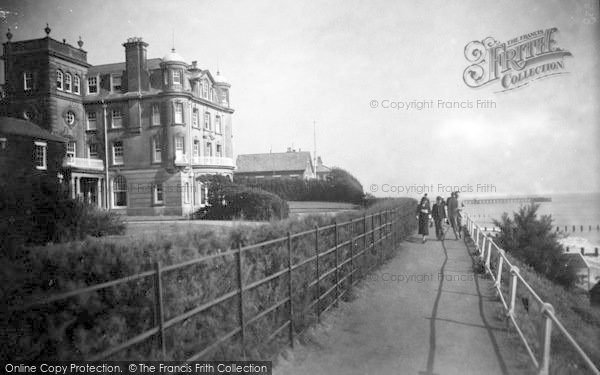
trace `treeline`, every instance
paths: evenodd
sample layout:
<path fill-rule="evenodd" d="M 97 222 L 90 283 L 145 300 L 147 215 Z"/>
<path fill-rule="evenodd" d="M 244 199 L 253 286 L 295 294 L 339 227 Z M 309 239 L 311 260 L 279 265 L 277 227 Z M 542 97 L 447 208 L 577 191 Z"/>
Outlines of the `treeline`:
<path fill-rule="evenodd" d="M 286 178 L 264 178 L 242 177 L 234 176 L 235 183 L 254 188 L 258 188 L 275 194 L 285 200 L 292 201 L 318 201 L 341 202 L 360 204 L 364 203 L 365 196 L 362 184 L 350 173 L 340 168 L 332 168 L 331 172 L 328 176 L 326 180 L 310 180 Z"/>

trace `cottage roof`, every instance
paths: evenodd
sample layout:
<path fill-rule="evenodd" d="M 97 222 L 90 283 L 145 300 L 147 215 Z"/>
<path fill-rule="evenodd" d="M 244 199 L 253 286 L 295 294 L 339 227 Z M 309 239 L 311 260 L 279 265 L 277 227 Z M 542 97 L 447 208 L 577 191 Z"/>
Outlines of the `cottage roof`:
<path fill-rule="evenodd" d="M 308 166 L 312 171 L 313 167 L 309 152 L 301 152 L 266 153 L 258 154 L 246 154 L 238 155 L 236 162 L 237 168 L 235 173 L 269 172 L 270 171 L 304 171 Z"/>
<path fill-rule="evenodd" d="M 328 167 L 324 165 L 320 164 L 318 164 L 316 168 L 316 172 L 319 173 L 327 173 L 331 172 L 331 168 Z"/>
<path fill-rule="evenodd" d="M 67 141 L 64 137 L 57 136 L 29 121 L 21 119 L 9 117 L 0 117 L 0 134 L 13 135 L 18 135 L 58 142 L 65 142 Z"/>
<path fill-rule="evenodd" d="M 584 257 L 584 256 L 577 252 L 573 253 L 565 253 L 561 254 L 561 260 L 564 264 L 568 264 L 573 267 L 578 268 L 588 268 L 590 267 L 588 262 L 587 261 Z"/>

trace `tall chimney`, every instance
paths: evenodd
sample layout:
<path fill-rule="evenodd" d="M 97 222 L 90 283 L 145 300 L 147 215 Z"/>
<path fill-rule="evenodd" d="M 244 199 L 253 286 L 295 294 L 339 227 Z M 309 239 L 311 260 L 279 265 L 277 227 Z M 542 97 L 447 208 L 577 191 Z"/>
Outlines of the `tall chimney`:
<path fill-rule="evenodd" d="M 127 42 L 122 45 L 125 47 L 126 63 L 126 76 L 122 78 L 126 83 L 127 91 L 132 92 L 145 91 L 149 90 L 149 75 L 147 67 L 146 47 L 149 46 L 139 37 L 127 38 Z"/>

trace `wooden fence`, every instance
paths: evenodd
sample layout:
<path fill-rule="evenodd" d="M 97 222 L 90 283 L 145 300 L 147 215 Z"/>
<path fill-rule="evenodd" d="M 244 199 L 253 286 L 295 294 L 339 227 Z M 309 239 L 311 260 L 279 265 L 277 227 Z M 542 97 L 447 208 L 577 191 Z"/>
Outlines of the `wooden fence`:
<path fill-rule="evenodd" d="M 412 228 L 414 220 L 412 212 L 405 212 L 397 208 L 352 219 L 348 221 L 315 228 L 298 233 L 288 232 L 286 236 L 272 240 L 231 249 L 172 265 L 155 264 L 154 269 L 88 287 L 27 302 L 11 308 L 12 313 L 39 308 L 42 306 L 137 281 L 148 280 L 154 291 L 154 317 L 152 327 L 99 352 L 86 356 L 86 360 L 98 360 L 109 359 L 135 345 L 147 343 L 158 349 L 164 358 L 169 358 L 166 336 L 168 330 L 216 306 L 227 302 L 237 304 L 237 322 L 236 327 L 213 339 L 201 350 L 182 360 L 189 361 L 205 359 L 214 350 L 235 337 L 240 346 L 241 359 L 246 359 L 248 328 L 267 315 L 282 309 L 286 312 L 285 322 L 273 328 L 262 345 L 282 335 L 293 348 L 295 336 L 302 332 L 295 325 L 299 315 L 311 314 L 320 320 L 321 315 L 344 298 L 356 283 L 393 253 L 395 247 Z M 167 274 L 213 260 L 223 258 L 235 263 L 237 279 L 234 289 L 168 319 L 165 314 L 164 281 Z M 287 254 L 287 266 L 258 280 L 247 283 L 244 279 L 246 267 L 245 255 L 254 249 L 261 250 L 270 247 L 286 248 Z M 252 315 L 248 313 L 246 301 L 248 293 L 273 280 L 284 280 L 287 285 L 287 296 Z M 303 268 L 310 264 L 316 271 L 310 284 L 311 293 L 310 303 L 296 306 L 294 302 L 296 296 L 294 282 L 294 273 L 305 272 Z M 300 260 L 293 255 L 294 242 L 302 239 L 306 244 L 307 238 L 314 242 L 314 255 Z M 325 249 L 322 243 L 330 244 L 334 245 Z M 303 324 L 303 330 L 310 325 Z"/>

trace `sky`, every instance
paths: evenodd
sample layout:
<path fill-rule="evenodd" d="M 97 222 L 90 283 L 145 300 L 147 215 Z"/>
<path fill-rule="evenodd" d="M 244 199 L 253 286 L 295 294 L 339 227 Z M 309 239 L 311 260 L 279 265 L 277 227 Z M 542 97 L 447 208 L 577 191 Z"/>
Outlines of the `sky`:
<path fill-rule="evenodd" d="M 316 131 L 316 148 L 325 165 L 345 168 L 361 181 L 366 191 L 378 196 L 417 196 L 424 192 L 443 193 L 458 187 L 468 196 L 600 192 L 600 133 L 599 12 L 596 0 L 423 1 L 293 0 L 213 1 L 53 0 L 1 0 L 0 9 L 11 12 L 1 22 L 0 40 L 6 43 L 6 27 L 11 27 L 14 41 L 43 37 L 46 22 L 52 27 L 51 37 L 75 45 L 80 35 L 91 65 L 124 61 L 124 43 L 128 37 L 141 36 L 148 44 L 148 58 L 164 56 L 172 47 L 189 62 L 197 59 L 199 67 L 220 72 L 232 83 L 234 154 L 282 152 L 291 147 L 314 153 L 313 126 Z M 498 82 L 477 89 L 466 86 L 462 72 L 471 64 L 465 57 L 465 45 L 491 36 L 502 43 L 525 34 L 555 27 L 555 45 L 573 54 L 563 59 L 566 73 L 540 79 L 518 89 L 501 92 Z M 394 109 L 390 102 L 433 102 L 429 109 Z M 471 103 L 474 108 L 446 107 L 447 102 Z M 494 104 L 489 108 L 476 108 L 477 101 Z"/>

